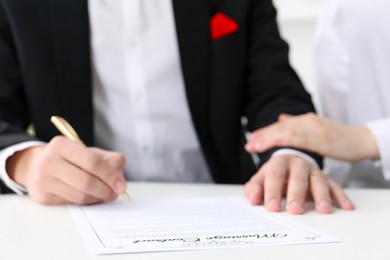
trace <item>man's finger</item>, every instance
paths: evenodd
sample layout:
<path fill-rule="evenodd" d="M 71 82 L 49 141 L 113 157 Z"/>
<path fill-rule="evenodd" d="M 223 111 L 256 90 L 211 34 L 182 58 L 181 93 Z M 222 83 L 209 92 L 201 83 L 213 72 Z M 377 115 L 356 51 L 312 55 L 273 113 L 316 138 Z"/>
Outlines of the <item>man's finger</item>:
<path fill-rule="evenodd" d="M 52 180 L 46 190 L 42 191 L 41 189 L 35 189 L 29 190 L 29 194 L 31 198 L 32 198 L 36 201 L 41 204 L 48 205 L 60 205 L 72 203 L 75 204 L 93 204 L 103 202 L 103 200 L 94 197 L 79 191 L 65 184 L 58 180 Z"/>
<path fill-rule="evenodd" d="M 331 213 L 333 209 L 332 206 L 332 202 L 329 184 L 329 178 L 325 175 L 319 170 L 312 170 L 309 177 L 310 178 L 310 182 L 311 192 L 315 205 L 316 210 L 320 213 L 327 214 Z"/>
<path fill-rule="evenodd" d="M 71 203 L 81 205 L 93 204 L 100 203 L 104 202 L 104 200 L 97 198 L 86 193 L 78 190 L 73 187 L 70 186 L 59 181 L 57 185 L 53 185 L 53 189 L 51 191 L 52 194 L 56 196 L 61 198 L 69 203 Z"/>
<path fill-rule="evenodd" d="M 262 181 L 260 176 L 261 172 L 258 172 L 245 184 L 244 188 L 244 192 L 245 196 L 251 204 L 255 205 L 259 205 L 264 202 L 263 201 L 263 186 Z"/>
<path fill-rule="evenodd" d="M 126 181 L 123 175 L 124 164 L 124 160 L 123 156 L 117 153 L 107 152 L 105 156 L 101 153 L 95 152 L 92 148 L 88 148 L 65 138 L 56 137 L 50 144 L 53 150 L 60 151 L 59 154 L 62 158 L 72 164 L 97 177 L 113 189 L 117 193 L 123 193 L 126 187 Z"/>
<path fill-rule="evenodd" d="M 308 166 L 307 162 L 300 158 L 295 158 L 295 161 L 291 165 L 289 171 L 290 171 L 289 175 L 287 191 L 287 198 L 286 209 L 288 213 L 295 214 L 300 214 L 304 213 L 304 206 L 309 185 L 308 177 L 310 169 Z"/>
<path fill-rule="evenodd" d="M 111 197 L 114 192 L 108 185 L 95 176 L 90 174 L 79 168 L 74 166 L 73 164 L 66 163 L 62 163 L 58 169 L 56 177 L 58 180 L 71 187 L 79 191 L 87 194 L 93 197 L 103 200 L 107 200 Z"/>
<path fill-rule="evenodd" d="M 278 212 L 282 210 L 282 198 L 284 191 L 285 183 L 287 178 L 288 170 L 288 160 L 282 155 L 278 155 L 272 157 L 267 163 L 263 170 L 264 174 L 264 203 L 266 208 L 270 211 Z"/>
<path fill-rule="evenodd" d="M 333 180 L 329 179 L 329 181 L 330 191 L 333 198 L 336 202 L 338 206 L 342 209 L 347 210 L 351 210 L 355 209 L 355 206 L 346 194 L 340 185 L 339 185 L 335 182 Z"/>

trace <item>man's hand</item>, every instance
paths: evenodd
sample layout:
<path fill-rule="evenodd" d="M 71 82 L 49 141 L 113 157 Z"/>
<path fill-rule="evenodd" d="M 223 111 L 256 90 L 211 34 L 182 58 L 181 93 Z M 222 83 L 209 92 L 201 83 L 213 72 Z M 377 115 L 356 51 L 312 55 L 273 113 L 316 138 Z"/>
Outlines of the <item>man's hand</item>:
<path fill-rule="evenodd" d="M 249 202 L 256 205 L 263 204 L 269 211 L 278 212 L 282 210 L 282 199 L 286 194 L 286 209 L 288 213 L 295 214 L 303 214 L 305 209 L 304 206 L 308 193 L 312 196 L 317 212 L 322 213 L 331 213 L 333 208 L 332 201 L 335 201 L 340 208 L 347 210 L 353 210 L 354 206 L 340 186 L 323 174 L 319 169 L 315 169 L 310 163 L 298 156 L 285 154 L 280 154 L 271 157 L 249 181 L 245 185 L 244 193 Z"/>
<path fill-rule="evenodd" d="M 121 154 L 96 148 L 89 148 L 61 136 L 57 136 L 50 141 L 46 146 L 37 146 L 23 150 L 10 157 L 7 161 L 7 171 L 11 178 L 20 184 L 26 187 L 31 198 L 36 201 L 42 204 L 64 204 L 68 203 L 83 204 L 90 204 L 99 203 L 115 199 L 119 193 L 123 193 L 126 189 L 126 181 L 123 175 L 124 171 L 125 159 Z"/>
<path fill-rule="evenodd" d="M 245 148 L 249 152 L 263 152 L 273 147 L 291 147 L 308 150 L 319 154 L 341 160 L 353 162 L 359 161 L 365 159 L 379 159 L 379 151 L 374 138 L 370 130 L 366 127 L 354 127 L 338 123 L 318 116 L 313 113 L 306 114 L 297 116 L 281 115 L 276 123 L 253 132 Z"/>

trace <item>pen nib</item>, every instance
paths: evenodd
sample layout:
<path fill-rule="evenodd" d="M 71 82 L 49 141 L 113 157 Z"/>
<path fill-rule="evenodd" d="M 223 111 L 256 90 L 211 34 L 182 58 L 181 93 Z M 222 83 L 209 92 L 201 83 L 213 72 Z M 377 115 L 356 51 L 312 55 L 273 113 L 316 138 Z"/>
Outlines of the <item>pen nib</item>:
<path fill-rule="evenodd" d="M 130 197 L 127 193 L 128 192 L 125 192 L 120 195 L 126 200 L 130 202 L 131 202 L 131 198 Z"/>

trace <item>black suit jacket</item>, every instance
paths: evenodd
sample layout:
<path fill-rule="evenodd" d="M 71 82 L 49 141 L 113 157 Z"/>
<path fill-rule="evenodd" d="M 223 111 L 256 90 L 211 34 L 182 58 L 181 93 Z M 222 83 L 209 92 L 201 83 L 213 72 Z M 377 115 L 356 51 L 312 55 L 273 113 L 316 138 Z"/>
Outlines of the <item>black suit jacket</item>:
<path fill-rule="evenodd" d="M 253 130 L 276 121 L 279 113 L 299 114 L 315 110 L 310 97 L 288 63 L 288 46 L 280 37 L 275 19 L 276 12 L 270 0 L 173 0 L 174 11 L 182 68 L 191 115 L 203 151 L 211 172 L 216 182 L 231 183 L 243 183 L 256 171 L 250 156 L 243 150 L 244 138 L 240 118 L 245 115 L 248 119 L 248 130 Z M 16 143 L 33 139 L 25 133 L 26 127 L 32 122 L 35 127 L 37 139 L 48 141 L 59 132 L 49 122 L 50 116 L 55 114 L 64 116 L 74 125 L 83 140 L 89 145 L 93 145 L 93 121 L 88 6 L 88 0 L 0 0 L 0 149 Z M 216 12 L 221 12 L 235 20 L 239 26 L 238 31 L 215 41 L 210 38 L 210 20 Z M 268 158 L 270 152 L 261 154 L 262 163 Z M 3 191 L 9 191 L 0 184 Z"/>

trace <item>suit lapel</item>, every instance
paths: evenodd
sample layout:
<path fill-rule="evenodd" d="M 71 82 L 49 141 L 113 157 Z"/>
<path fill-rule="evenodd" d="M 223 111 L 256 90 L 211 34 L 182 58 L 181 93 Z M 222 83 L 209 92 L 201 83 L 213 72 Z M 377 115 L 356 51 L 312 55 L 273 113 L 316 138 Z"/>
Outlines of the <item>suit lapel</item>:
<path fill-rule="evenodd" d="M 211 86 L 212 81 L 211 74 L 211 49 L 209 24 L 211 15 L 210 4 L 210 0 L 172 0 L 173 4 L 174 10 L 181 62 L 187 97 L 194 125 L 196 131 L 203 151 L 208 163 L 211 173 L 216 173 L 216 165 L 213 164 L 216 160 L 213 144 L 210 133 L 210 111 L 209 106 Z"/>
<path fill-rule="evenodd" d="M 90 57 L 89 27 L 88 8 L 87 0 L 50 0 L 51 10 L 52 31 L 56 64 L 57 79 L 60 90 L 60 103 L 62 115 L 73 124 L 83 140 L 90 146 L 93 141 L 93 132 L 92 127 L 93 123 L 92 106 L 92 91 L 91 80 Z"/>
<path fill-rule="evenodd" d="M 201 128 L 205 129 L 205 127 L 208 123 L 208 106 L 210 86 L 210 34 L 209 29 L 210 11 L 209 0 L 173 0 L 173 3 L 179 47 L 182 67 L 188 101 L 195 127 L 199 135 L 202 131 Z"/>

